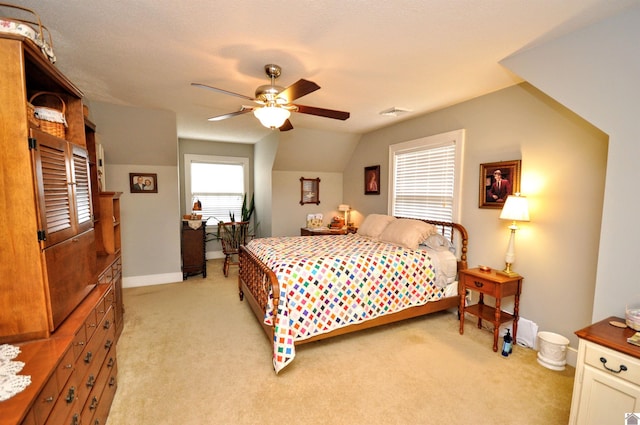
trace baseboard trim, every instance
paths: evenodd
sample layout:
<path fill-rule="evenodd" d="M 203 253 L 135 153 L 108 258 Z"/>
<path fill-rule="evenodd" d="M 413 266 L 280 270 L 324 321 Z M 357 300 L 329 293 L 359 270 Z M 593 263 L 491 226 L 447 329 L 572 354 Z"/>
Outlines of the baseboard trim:
<path fill-rule="evenodd" d="M 129 288 L 147 286 L 180 282 L 184 279 L 182 273 L 178 272 L 179 273 L 170 273 L 150 275 L 138 276 L 127 277 L 123 277 L 123 288 Z"/>

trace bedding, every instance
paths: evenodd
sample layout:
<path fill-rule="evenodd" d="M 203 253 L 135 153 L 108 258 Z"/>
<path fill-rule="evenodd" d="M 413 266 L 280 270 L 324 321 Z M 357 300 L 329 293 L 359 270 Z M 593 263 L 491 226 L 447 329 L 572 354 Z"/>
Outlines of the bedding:
<path fill-rule="evenodd" d="M 385 229 L 391 222 L 396 220 L 396 218 L 392 216 L 377 214 L 369 214 L 364 220 L 360 226 L 357 232 L 359 235 L 369 237 L 377 240 Z"/>
<path fill-rule="evenodd" d="M 286 237 L 253 239 L 245 248 L 251 252 L 274 273 L 279 283 L 278 293 L 269 292 L 269 301 L 266 306 L 262 320 L 266 326 L 273 327 L 273 363 L 277 373 L 295 358 L 295 343 L 337 329 L 440 299 L 447 296 L 457 296 L 457 285 L 455 279 L 457 268 L 457 258 L 447 249 L 433 249 L 423 246 L 418 249 L 409 249 L 398 244 L 375 240 L 368 236 L 350 234 L 344 236 Z M 418 240 L 422 241 L 435 230 L 432 225 L 424 223 L 429 228 L 420 227 Z M 390 226 L 400 220 L 381 219 Z M 374 232 L 381 227 L 377 222 Z"/>

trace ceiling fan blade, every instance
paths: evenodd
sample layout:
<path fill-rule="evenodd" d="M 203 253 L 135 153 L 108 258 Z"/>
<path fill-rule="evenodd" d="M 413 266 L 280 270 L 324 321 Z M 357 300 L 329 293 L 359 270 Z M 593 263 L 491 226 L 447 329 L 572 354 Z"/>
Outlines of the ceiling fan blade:
<path fill-rule="evenodd" d="M 233 92 L 221 89 L 207 85 L 199 83 L 191 83 L 192 86 L 207 89 L 221 93 L 241 98 L 252 101 L 257 101 L 257 99 L 247 96 Z"/>
<path fill-rule="evenodd" d="M 308 106 L 300 105 L 296 104 L 297 112 L 307 114 L 336 119 L 342 120 L 346 120 L 350 117 L 350 113 L 348 112 L 327 109 Z"/>
<path fill-rule="evenodd" d="M 281 92 L 278 95 L 279 98 L 285 98 L 288 103 L 293 101 L 321 88 L 316 83 L 304 79 L 300 79 L 295 83 L 286 88 Z"/>
<path fill-rule="evenodd" d="M 284 124 L 280 127 L 279 128 L 280 131 L 288 131 L 293 129 L 293 127 L 289 119 L 287 119 Z"/>
<path fill-rule="evenodd" d="M 230 118 L 248 113 L 253 111 L 253 108 L 243 106 L 241 110 L 221 115 L 208 118 L 208 121 L 218 121 Z"/>

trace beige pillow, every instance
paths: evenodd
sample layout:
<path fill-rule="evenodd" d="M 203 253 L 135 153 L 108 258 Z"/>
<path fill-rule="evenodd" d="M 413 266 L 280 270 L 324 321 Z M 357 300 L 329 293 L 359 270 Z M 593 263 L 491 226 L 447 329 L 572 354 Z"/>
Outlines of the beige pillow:
<path fill-rule="evenodd" d="M 360 235 L 378 239 L 382 233 L 388 225 L 390 223 L 397 219 L 393 216 L 377 214 L 369 214 L 365 219 L 358 229 L 357 233 Z"/>
<path fill-rule="evenodd" d="M 428 236 L 437 233 L 435 226 L 419 220 L 409 219 L 396 219 L 387 226 L 381 234 L 379 240 L 397 245 L 410 249 L 417 249 L 419 244 L 426 240 Z"/>

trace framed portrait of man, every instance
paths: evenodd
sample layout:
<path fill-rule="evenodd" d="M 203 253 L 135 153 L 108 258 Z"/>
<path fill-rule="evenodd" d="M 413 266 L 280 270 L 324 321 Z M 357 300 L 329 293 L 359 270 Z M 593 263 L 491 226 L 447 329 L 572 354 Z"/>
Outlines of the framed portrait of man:
<path fill-rule="evenodd" d="M 480 164 L 479 191 L 479 208 L 488 208 L 501 209 L 508 196 L 520 191 L 521 164 L 521 160 L 513 160 Z"/>

